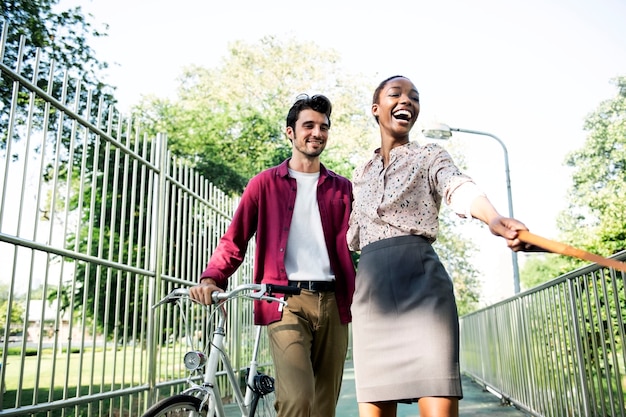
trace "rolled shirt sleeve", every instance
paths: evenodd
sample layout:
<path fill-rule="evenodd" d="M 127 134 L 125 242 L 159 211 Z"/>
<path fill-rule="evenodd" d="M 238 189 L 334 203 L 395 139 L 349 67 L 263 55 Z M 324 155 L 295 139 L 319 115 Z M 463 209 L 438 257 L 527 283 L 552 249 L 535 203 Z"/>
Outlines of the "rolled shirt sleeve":
<path fill-rule="evenodd" d="M 474 182 L 465 182 L 455 189 L 452 193 L 450 197 L 449 205 L 456 214 L 463 218 L 470 220 L 472 219 L 471 210 L 472 201 L 481 196 L 485 196 L 485 194 Z"/>

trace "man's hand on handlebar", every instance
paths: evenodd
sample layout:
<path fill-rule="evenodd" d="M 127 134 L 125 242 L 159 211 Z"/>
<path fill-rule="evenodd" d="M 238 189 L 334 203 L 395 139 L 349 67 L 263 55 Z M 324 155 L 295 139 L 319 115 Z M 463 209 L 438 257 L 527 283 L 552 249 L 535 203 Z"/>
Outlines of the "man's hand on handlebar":
<path fill-rule="evenodd" d="M 201 283 L 195 286 L 189 288 L 189 293 L 190 297 L 194 300 L 204 305 L 211 305 L 213 301 L 212 296 L 213 292 L 223 292 L 223 290 L 217 286 L 214 280 L 209 278 L 203 278 Z"/>

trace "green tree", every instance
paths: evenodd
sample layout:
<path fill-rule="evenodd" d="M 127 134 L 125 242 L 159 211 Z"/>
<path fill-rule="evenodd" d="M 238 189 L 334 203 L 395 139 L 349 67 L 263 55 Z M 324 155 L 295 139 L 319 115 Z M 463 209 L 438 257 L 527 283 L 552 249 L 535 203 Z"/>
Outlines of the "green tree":
<path fill-rule="evenodd" d="M 4 57 L 21 76 L 36 87 L 34 93 L 32 88 L 23 85 L 18 91 L 10 80 L 16 77 L 9 71 L 2 71 L 0 115 L 1 147 L 5 146 L 8 140 L 19 141 L 30 119 L 31 110 L 43 107 L 42 97 L 45 93 L 71 109 L 93 125 L 102 127 L 102 114 L 108 114 L 115 120 L 117 113 L 111 110 L 115 102 L 112 87 L 99 81 L 109 64 L 98 60 L 89 42 L 97 37 L 106 36 L 107 24 L 100 30 L 93 25 L 93 16 L 83 14 L 81 6 L 65 9 L 59 0 L 18 0 L 1 2 L 0 26 L 6 31 Z M 70 236 L 66 243 L 68 249 L 93 256 L 114 254 L 123 260 L 141 252 L 128 247 L 127 231 L 132 221 L 136 224 L 146 219 L 137 219 L 138 204 L 122 206 L 120 202 L 124 196 L 119 192 L 129 179 L 110 176 L 92 175 L 97 172 L 115 172 L 119 162 L 112 154 L 114 147 L 102 143 L 97 135 L 80 135 L 74 142 L 75 132 L 71 118 L 58 116 L 62 113 L 53 107 L 45 120 L 42 112 L 34 111 L 30 133 L 41 133 L 60 148 L 58 154 L 62 160 L 51 163 L 44 179 L 58 181 L 70 190 L 69 200 L 57 203 L 67 205 L 82 216 L 83 223 L 79 232 Z M 76 269 L 81 281 L 75 289 L 70 284 L 58 294 L 55 288 L 45 295 L 50 300 L 61 297 L 63 309 L 71 306 L 76 310 L 84 308 L 85 319 L 97 317 L 96 329 L 109 331 L 118 324 L 113 319 L 117 305 L 108 310 L 108 297 L 100 296 L 114 290 L 121 280 L 119 273 L 109 273 L 101 280 L 98 267 L 79 261 Z M 93 202 L 94 210 L 91 216 L 84 206 L 79 206 L 82 197 L 83 202 Z M 8 118 L 12 111 L 16 123 L 12 130 L 6 130 Z M 87 183 L 82 196 L 78 192 L 81 181 Z M 84 161 L 86 169 L 81 170 Z"/>
<path fill-rule="evenodd" d="M 559 227 L 565 234 L 569 242 L 605 256 L 613 254 L 626 248 L 626 202 L 623 198 L 626 194 L 626 75 L 612 80 L 617 88 L 617 94 L 614 98 L 602 102 L 595 111 L 586 118 L 584 128 L 589 134 L 583 147 L 570 153 L 566 161 L 567 165 L 573 168 L 573 184 L 569 192 L 569 208 L 559 217 Z"/>
<path fill-rule="evenodd" d="M 6 32 L 4 57 L 9 62 L 20 62 L 20 75 L 30 80 L 36 78 L 36 86 L 54 96 L 61 97 L 64 74 L 66 70 L 70 86 L 80 82 L 83 88 L 77 91 L 94 90 L 96 102 L 101 94 L 107 102 L 114 103 L 113 88 L 97 79 L 109 65 L 97 59 L 94 51 L 89 45 L 89 39 L 106 36 L 107 24 L 101 30 L 94 27 L 90 20 L 91 15 L 85 16 L 80 7 L 63 10 L 59 7 L 60 0 L 4 0 L 0 5 L 0 25 Z M 11 105 L 23 109 L 28 105 L 29 95 L 23 91 L 19 92 L 17 102 L 12 102 L 13 84 L 8 81 L 7 73 L 2 72 L 3 82 L 0 83 L 0 129 L 3 133 L 0 139 L 0 147 L 6 146 L 9 109 Z M 66 102 L 73 102 L 76 89 L 67 89 L 66 94 Z M 39 76 L 51 72 L 55 74 L 50 85 L 48 76 Z M 23 36 L 25 41 L 20 50 L 20 40 Z M 19 134 L 13 131 L 14 139 L 19 139 Z M 33 122 L 37 124 L 42 122 L 36 118 Z M 18 124 L 25 119 L 18 118 Z"/>
<path fill-rule="evenodd" d="M 9 336 L 22 327 L 24 320 L 24 308 L 22 302 L 13 301 L 11 304 L 11 313 L 8 317 L 9 303 L 8 299 L 0 303 L 0 317 L 9 319 L 6 321 L 9 325 L 8 332 Z M 3 320 L 0 325 L 0 334 L 5 335 L 6 329 L 2 325 L 5 321 Z"/>
<path fill-rule="evenodd" d="M 362 76 L 347 73 L 340 67 L 340 60 L 336 51 L 323 49 L 311 43 L 304 43 L 291 39 L 265 37 L 256 43 L 234 42 L 220 65 L 214 68 L 193 66 L 186 69 L 179 80 L 178 96 L 174 101 L 148 97 L 134 109 L 134 113 L 152 133 L 166 132 L 172 152 L 188 159 L 203 175 L 223 190 L 232 194 L 239 194 L 249 179 L 258 172 L 280 162 L 291 154 L 291 146 L 284 133 L 287 111 L 299 93 L 320 93 L 329 97 L 333 103 L 331 135 L 327 151 L 321 156 L 328 167 L 345 176 L 350 176 L 356 162 L 371 150 L 371 131 L 373 121 L 366 110 L 369 100 L 369 93 Z"/>
<path fill-rule="evenodd" d="M 523 288 L 527 289 L 532 288 L 552 279 L 564 274 L 572 270 L 572 264 L 566 257 L 559 255 L 546 253 L 548 254 L 535 254 L 526 261 L 520 275 L 520 278 Z"/>
<path fill-rule="evenodd" d="M 568 207 L 559 215 L 557 224 L 562 240 L 588 251 L 604 256 L 609 256 L 626 248 L 626 202 L 623 197 L 626 193 L 626 76 L 620 76 L 611 81 L 617 88 L 617 94 L 612 98 L 604 101 L 585 119 L 584 130 L 588 132 L 586 141 L 581 148 L 570 153 L 566 158 L 566 165 L 572 168 L 572 184 L 568 193 Z M 527 262 L 522 271 L 521 280 L 527 288 L 540 283 L 539 275 L 544 274 L 543 282 L 588 263 L 577 259 L 559 256 Z"/>
<path fill-rule="evenodd" d="M 476 247 L 471 240 L 461 236 L 456 230 L 459 226 L 458 221 L 453 217 L 455 215 L 448 207 L 443 207 L 439 222 L 440 231 L 437 240 L 433 245 L 444 265 L 453 282 L 459 316 L 472 312 L 478 307 L 480 299 L 480 291 L 481 287 L 479 279 L 479 272 L 471 262 L 472 257 L 476 251 Z"/>
<path fill-rule="evenodd" d="M 189 67 L 181 75 L 178 96 L 175 100 L 148 98 L 135 108 L 136 115 L 152 133 L 166 132 L 172 152 L 189 160 L 206 177 L 223 190 L 238 195 L 249 179 L 261 170 L 278 163 L 290 154 L 290 145 L 284 134 L 286 114 L 298 93 L 323 93 L 333 101 L 332 125 L 329 146 L 321 158 L 328 167 L 349 178 L 355 166 L 367 159 L 378 145 L 377 127 L 370 113 L 372 87 L 380 80 L 368 80 L 361 75 L 347 74 L 341 67 L 338 54 L 332 50 L 323 50 L 311 43 L 302 43 L 292 39 L 279 40 L 273 37 L 266 37 L 255 43 L 234 42 L 220 65 L 215 68 Z M 479 300 L 480 285 L 477 272 L 470 260 L 475 247 L 453 230 L 456 226 L 452 216 L 441 215 L 441 235 L 436 246 L 453 279 L 460 311 L 464 313 L 474 310 Z"/>
<path fill-rule="evenodd" d="M 221 65 L 214 68 L 190 67 L 181 76 L 178 97 L 174 100 L 147 98 L 134 109 L 134 115 L 148 139 L 158 132 L 167 132 L 170 150 L 221 189 L 238 195 L 252 175 L 281 161 L 290 154 L 290 145 L 284 134 L 286 112 L 298 93 L 323 93 L 333 100 L 332 130 L 328 150 L 323 157 L 324 163 L 331 169 L 351 178 L 353 166 L 367 158 L 376 145 L 373 141 L 377 131 L 369 110 L 371 88 L 356 76 L 342 72 L 336 53 L 309 44 L 300 44 L 292 40 L 278 41 L 270 36 L 255 44 L 235 43 Z M 82 211 L 84 227 L 66 243 L 69 248 L 95 256 L 120 253 L 123 258 L 144 251 L 138 246 L 127 252 L 128 242 L 122 242 L 121 235 L 129 236 L 127 225 L 117 225 L 111 220 L 140 223 L 146 219 L 132 218 L 144 210 L 134 205 L 126 206 L 126 212 L 120 212 L 122 194 L 112 191 L 122 189 L 124 178 L 108 177 L 105 183 L 101 176 L 88 176 L 82 201 L 93 201 L 94 210 Z M 64 305 L 83 310 L 87 318 L 95 319 L 94 325 L 108 335 L 114 334 L 115 314 L 121 306 L 112 305 L 111 298 L 101 296 L 110 292 L 121 283 L 118 274 L 107 274 L 107 278 L 89 263 L 78 263 L 75 285 L 64 288 L 61 295 Z M 448 250 L 445 254 L 447 264 L 455 281 L 462 313 L 471 310 L 477 299 L 475 273 L 466 257 L 470 249 L 457 233 L 447 233 L 440 243 Z M 91 170 L 114 172 L 118 163 L 104 146 L 84 149 L 75 149 L 74 175 L 80 172 L 78 168 L 84 160 Z M 72 195 L 70 206 L 78 208 L 78 195 Z M 81 180 L 65 176 L 69 187 Z M 174 202 L 169 212 L 174 213 L 179 209 Z M 107 318 L 98 312 L 109 311 Z M 310 56 L 320 57 L 312 63 Z"/>
<path fill-rule="evenodd" d="M 72 159 L 73 168 L 61 170 L 55 173 L 56 181 L 71 189 L 67 203 L 70 211 L 79 214 L 82 220 L 78 232 L 69 234 L 65 243 L 68 250 L 123 264 L 144 265 L 147 242 L 133 236 L 135 230 L 147 230 L 149 218 L 146 214 L 150 209 L 151 200 L 140 197 L 150 195 L 150 186 L 141 175 L 133 175 L 129 158 L 116 146 L 96 141 L 77 145 L 74 150 L 77 156 Z M 48 300 L 53 301 L 60 297 L 62 310 L 73 309 L 74 314 L 79 312 L 85 320 L 92 323 L 94 332 L 102 333 L 107 337 L 125 338 L 135 327 L 124 326 L 122 322 L 127 311 L 137 308 L 144 302 L 145 294 L 139 282 L 141 277 L 134 273 L 123 272 L 115 268 L 99 266 L 90 262 L 75 261 L 75 281 L 66 282 L 59 290 L 51 289 L 48 294 Z M 137 297 L 128 297 L 126 304 L 112 295 L 118 293 L 122 287 L 129 293 L 136 291 Z M 144 141 L 150 142 L 151 138 L 144 138 L 135 144 L 136 148 L 142 149 Z M 175 217 L 177 207 L 172 207 L 169 212 Z M 136 190 L 132 194 L 127 190 Z M 81 164 L 88 168 L 81 169 Z"/>
<path fill-rule="evenodd" d="M 443 202 L 439 217 L 439 233 L 433 246 L 444 265 L 453 282 L 458 311 L 462 315 L 472 312 L 478 308 L 480 301 L 481 284 L 479 270 L 472 260 L 478 249 L 473 239 L 465 237 L 467 233 L 490 233 L 479 220 L 470 220 L 475 225 L 469 225 L 467 219 L 462 219 L 455 214 L 450 207 Z M 440 142 L 450 153 L 455 163 L 461 170 L 465 170 L 467 166 L 464 154 L 465 148 L 462 144 L 452 144 L 448 142 Z"/>

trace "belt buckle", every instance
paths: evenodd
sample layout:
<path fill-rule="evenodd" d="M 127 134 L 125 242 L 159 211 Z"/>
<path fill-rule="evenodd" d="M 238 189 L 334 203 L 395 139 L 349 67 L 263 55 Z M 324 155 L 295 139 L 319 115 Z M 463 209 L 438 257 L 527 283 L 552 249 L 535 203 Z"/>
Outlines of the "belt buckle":
<path fill-rule="evenodd" d="M 297 287 L 301 288 L 302 289 L 314 292 L 318 291 L 316 282 L 308 280 L 309 281 L 296 281 L 297 283 Z"/>

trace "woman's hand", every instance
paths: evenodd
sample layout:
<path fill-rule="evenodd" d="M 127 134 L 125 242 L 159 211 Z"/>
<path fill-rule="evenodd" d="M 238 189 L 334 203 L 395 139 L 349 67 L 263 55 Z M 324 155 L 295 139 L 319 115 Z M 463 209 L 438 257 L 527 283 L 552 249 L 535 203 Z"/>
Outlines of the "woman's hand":
<path fill-rule="evenodd" d="M 503 237 L 506 241 L 508 247 L 515 252 L 522 251 L 543 251 L 542 249 L 537 247 L 534 245 L 521 241 L 518 237 L 518 230 L 529 230 L 523 223 L 516 219 L 500 216 L 496 216 L 488 224 L 490 230 L 494 235 Z"/>

